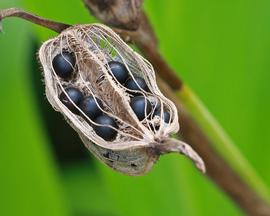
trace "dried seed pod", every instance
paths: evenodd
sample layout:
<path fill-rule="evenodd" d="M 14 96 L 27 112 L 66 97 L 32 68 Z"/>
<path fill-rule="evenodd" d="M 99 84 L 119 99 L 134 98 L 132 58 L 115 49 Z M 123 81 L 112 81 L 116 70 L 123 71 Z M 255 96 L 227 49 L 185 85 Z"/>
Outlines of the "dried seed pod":
<path fill-rule="evenodd" d="M 39 56 L 40 62 L 44 71 L 44 77 L 46 89 L 46 95 L 50 103 L 56 111 L 61 112 L 67 121 L 78 133 L 86 147 L 99 159 L 114 169 L 123 173 L 131 175 L 142 175 L 149 171 L 160 155 L 172 152 L 178 152 L 184 154 L 194 161 L 197 167 L 204 172 L 205 170 L 204 164 L 200 157 L 193 151 L 191 147 L 181 141 L 169 138 L 169 135 L 178 131 L 179 127 L 177 110 L 174 104 L 161 93 L 157 85 L 153 68 L 150 63 L 137 53 L 132 50 L 112 29 L 100 24 L 92 24 L 90 25 L 76 25 L 65 29 L 58 36 L 43 43 L 39 51 Z M 151 110 L 145 108 L 145 118 L 138 117 L 130 106 L 130 102 L 134 96 L 129 90 L 114 77 L 107 64 L 112 61 L 119 62 L 125 66 L 128 72 L 128 76 L 136 82 L 135 77 L 141 77 L 145 82 L 147 86 L 147 91 L 141 88 L 138 90 L 142 98 L 151 103 Z M 98 98 L 102 103 L 102 107 L 97 104 L 103 115 L 109 116 L 115 123 L 108 125 L 101 125 L 86 115 L 71 99 L 70 101 L 80 113 L 73 113 L 59 98 L 61 94 L 66 93 L 66 97 L 70 99 L 68 94 L 64 91 L 68 87 L 72 87 L 78 89 L 86 97 Z M 69 79 L 59 77 L 54 69 L 52 62 L 55 57 L 64 52 L 72 53 L 75 58 L 74 72 Z M 99 126 L 112 129 L 118 133 L 113 135 L 111 139 L 105 140 L 94 131 Z M 169 121 L 163 118 L 166 115 L 156 115 L 155 112 L 158 108 L 161 113 L 167 112 L 170 117 Z"/>

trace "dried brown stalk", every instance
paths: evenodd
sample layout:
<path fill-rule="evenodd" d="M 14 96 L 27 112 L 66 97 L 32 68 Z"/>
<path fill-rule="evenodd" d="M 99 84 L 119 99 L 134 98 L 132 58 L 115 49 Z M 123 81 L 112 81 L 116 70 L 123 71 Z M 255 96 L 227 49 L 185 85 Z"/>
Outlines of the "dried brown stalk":
<path fill-rule="evenodd" d="M 106 24 L 112 26 L 117 27 L 128 30 L 136 30 L 139 26 L 140 17 L 142 2 L 144 1 L 140 0 L 128 0 L 130 1 L 122 0 L 85 0 L 85 4 L 88 9 L 90 10 L 93 15 L 102 20 Z M 117 13 L 120 9 L 122 13 Z"/>
<path fill-rule="evenodd" d="M 3 18 L 10 17 L 18 17 L 29 21 L 36 24 L 43 26 L 52 30 L 59 33 L 65 29 L 71 26 L 71 25 L 66 24 L 50 20 L 46 19 L 43 18 L 30 13 L 28 13 L 18 8 L 8 8 L 10 9 L 1 10 L 0 17 L 0 22 Z"/>

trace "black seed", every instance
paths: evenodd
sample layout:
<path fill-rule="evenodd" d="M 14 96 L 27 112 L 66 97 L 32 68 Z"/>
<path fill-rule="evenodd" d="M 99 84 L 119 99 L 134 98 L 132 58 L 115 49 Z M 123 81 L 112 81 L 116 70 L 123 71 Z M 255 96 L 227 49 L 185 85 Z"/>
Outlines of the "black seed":
<path fill-rule="evenodd" d="M 138 118 L 139 120 L 143 120 L 144 118 L 148 116 L 151 111 L 151 103 L 143 96 L 136 96 L 131 99 L 130 105 L 134 112 Z"/>
<path fill-rule="evenodd" d="M 137 168 L 137 165 L 133 163 L 131 163 L 131 167 L 135 168 L 136 166 Z"/>
<path fill-rule="evenodd" d="M 127 69 L 124 64 L 121 63 L 116 61 L 110 61 L 108 64 L 110 68 L 112 73 L 116 79 L 117 79 L 119 83 L 124 84 L 127 79 L 129 74 Z"/>
<path fill-rule="evenodd" d="M 71 87 L 69 87 L 65 89 L 65 92 L 62 92 L 59 97 L 59 98 L 64 105 L 70 110 L 74 113 L 78 114 L 79 112 L 79 111 L 73 104 L 73 103 L 77 105 L 78 106 L 81 102 L 83 99 L 83 94 L 77 88 Z M 69 98 L 67 96 L 68 94 Z M 65 93 L 66 91 L 66 95 Z"/>
<path fill-rule="evenodd" d="M 161 116 L 161 109 L 159 109 L 155 111 L 154 114 L 155 116 L 159 116 L 161 118 L 162 117 L 165 123 L 169 123 L 170 121 L 170 113 L 166 111 L 163 111 L 163 116 Z"/>
<path fill-rule="evenodd" d="M 144 90 L 145 91 L 149 91 L 148 87 L 144 79 L 140 77 L 136 77 L 135 75 L 134 80 L 131 76 L 127 81 L 126 80 L 125 87 L 131 90 L 135 90 L 140 91 Z"/>
<path fill-rule="evenodd" d="M 108 159 L 110 158 L 110 156 L 109 152 L 104 153 L 102 154 L 103 156 L 104 157 Z"/>
<path fill-rule="evenodd" d="M 99 126 L 95 125 L 93 126 L 96 133 L 98 135 L 102 138 L 107 141 L 111 141 L 111 140 L 115 139 L 116 135 L 117 135 L 117 131 L 116 130 L 109 127 L 108 126 L 108 125 L 113 127 L 117 129 L 118 127 L 115 121 L 112 117 L 105 115 L 101 115 L 95 119 L 95 122 L 103 126 Z"/>
<path fill-rule="evenodd" d="M 54 70 L 58 76 L 59 76 L 63 78 L 69 78 L 72 74 L 74 70 L 75 62 L 76 61 L 75 58 L 74 54 L 69 52 L 63 52 L 55 56 L 52 63 Z"/>
<path fill-rule="evenodd" d="M 80 108 L 89 118 L 93 120 L 94 119 L 100 115 L 102 114 L 103 105 L 100 99 L 98 98 L 94 98 L 93 96 L 91 96 L 84 98 L 84 99 L 80 104 Z M 98 106 L 99 104 L 100 108 Z M 94 100 L 96 99 L 96 101 Z"/>

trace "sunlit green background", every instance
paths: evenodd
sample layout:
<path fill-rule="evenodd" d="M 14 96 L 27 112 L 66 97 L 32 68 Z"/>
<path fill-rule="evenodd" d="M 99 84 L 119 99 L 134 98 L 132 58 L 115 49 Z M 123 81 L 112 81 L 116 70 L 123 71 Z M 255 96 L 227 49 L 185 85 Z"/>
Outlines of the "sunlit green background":
<path fill-rule="evenodd" d="M 112 171 L 94 159 L 87 151 L 76 135 L 65 122 L 60 114 L 54 112 L 46 100 L 41 74 L 35 56 L 40 43 L 55 35 L 55 33 L 21 20 L 13 18 L 3 21 L 4 32 L 0 35 L 0 93 L 1 97 L 0 116 L 0 215 L 7 216 L 80 216 L 175 215 L 199 216 L 204 215 L 243 215 L 236 205 L 207 178 L 196 171 L 191 163 L 184 158 L 177 155 L 164 156 L 147 176 L 139 177 L 129 177 Z M 270 185 L 270 130 L 269 126 L 270 114 L 270 0 L 170 0 L 164 1 L 146 0 L 145 7 L 158 35 L 162 54 L 179 74 L 197 93 L 237 144 L 239 148 L 269 187 Z M 0 9 L 13 6 L 21 7 L 46 17 L 69 23 L 90 23 L 94 21 L 80 0 L 65 1 L 46 0 L 1 0 Z"/>

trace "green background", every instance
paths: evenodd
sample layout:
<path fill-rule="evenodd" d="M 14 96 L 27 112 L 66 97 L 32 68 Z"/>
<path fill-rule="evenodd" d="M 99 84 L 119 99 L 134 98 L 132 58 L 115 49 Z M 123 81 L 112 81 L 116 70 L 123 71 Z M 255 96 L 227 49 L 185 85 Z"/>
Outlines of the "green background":
<path fill-rule="evenodd" d="M 148 175 L 141 177 L 130 177 L 114 172 L 94 159 L 59 114 L 54 112 L 46 100 L 40 71 L 35 56 L 38 48 L 42 42 L 55 35 L 55 33 L 21 20 L 13 18 L 3 21 L 4 32 L 0 35 L 0 75 L 1 121 L 0 140 L 0 215 L 11 216 L 30 216 L 34 215 L 57 216 L 71 215 L 76 216 L 125 215 L 222 215 L 243 215 L 236 205 L 207 178 L 195 170 L 192 164 L 183 157 L 176 155 L 164 156 Z M 196 92 L 236 143 L 238 147 L 268 186 L 270 186 L 269 156 L 270 152 L 270 130 L 269 126 L 270 114 L 269 82 L 270 78 L 270 0 L 205 0 L 173 0 L 163 1 L 145 0 L 145 8 L 158 35 L 162 54 L 179 74 Z M 95 22 L 94 18 L 90 16 L 80 0 L 65 1 L 17 0 L 1 0 L 0 8 L 20 7 L 49 18 L 73 24 Z"/>

